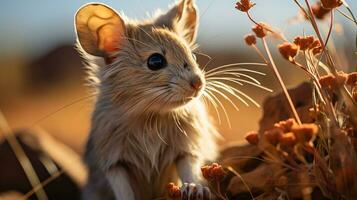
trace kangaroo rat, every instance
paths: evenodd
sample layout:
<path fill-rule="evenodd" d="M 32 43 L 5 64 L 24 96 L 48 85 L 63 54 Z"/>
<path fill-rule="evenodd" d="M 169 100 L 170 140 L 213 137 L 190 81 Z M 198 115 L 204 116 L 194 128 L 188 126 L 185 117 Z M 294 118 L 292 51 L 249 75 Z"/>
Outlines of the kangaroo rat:
<path fill-rule="evenodd" d="M 165 195 L 166 185 L 170 182 L 177 182 L 178 178 L 184 183 L 183 190 L 184 196 L 195 196 L 200 199 L 208 193 L 208 189 L 196 183 L 202 183 L 200 168 L 205 160 L 213 160 L 216 155 L 215 137 L 217 133 L 210 120 L 205 107 L 200 97 L 206 84 L 203 72 L 199 67 L 192 52 L 197 32 L 198 22 L 198 12 L 193 0 L 182 0 L 176 4 L 167 12 L 147 21 L 137 22 L 131 21 L 121 16 L 111 8 L 105 5 L 95 3 L 86 5 L 79 9 L 75 17 L 75 24 L 78 40 L 78 48 L 89 68 L 89 76 L 97 91 L 95 108 L 92 117 L 92 125 L 86 148 L 85 161 L 89 168 L 89 180 L 83 194 L 83 199 L 99 199 L 142 200 L 159 198 Z"/>

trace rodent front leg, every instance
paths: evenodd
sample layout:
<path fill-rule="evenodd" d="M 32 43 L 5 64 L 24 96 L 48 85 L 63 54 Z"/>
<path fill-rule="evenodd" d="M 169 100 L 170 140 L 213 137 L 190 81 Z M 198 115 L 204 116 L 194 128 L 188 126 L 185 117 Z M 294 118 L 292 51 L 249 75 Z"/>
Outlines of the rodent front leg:
<path fill-rule="evenodd" d="M 116 166 L 111 168 L 106 172 L 106 176 L 108 180 L 115 195 L 116 200 L 135 200 L 135 196 L 131 186 L 130 184 L 130 180 L 129 175 L 126 169 L 120 166 Z"/>
<path fill-rule="evenodd" d="M 202 164 L 201 160 L 196 157 L 190 155 L 186 155 L 178 160 L 176 164 L 178 174 L 183 184 L 181 188 L 181 198 L 182 200 L 197 199 L 211 199 L 211 193 L 208 187 L 202 186 L 203 185 L 199 184 L 203 182 L 200 168 Z"/>

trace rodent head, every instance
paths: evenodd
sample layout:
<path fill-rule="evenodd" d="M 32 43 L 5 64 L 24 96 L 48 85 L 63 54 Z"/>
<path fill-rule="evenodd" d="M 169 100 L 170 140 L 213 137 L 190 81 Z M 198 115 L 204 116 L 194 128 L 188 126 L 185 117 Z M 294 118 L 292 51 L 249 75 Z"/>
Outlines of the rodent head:
<path fill-rule="evenodd" d="M 183 106 L 195 98 L 200 96 L 205 86 L 204 74 L 197 64 L 192 48 L 196 38 L 198 23 L 198 13 L 193 0 L 183 0 L 171 8 L 167 13 L 160 15 L 153 20 L 142 23 L 133 23 L 123 18 L 111 8 L 102 4 L 88 4 L 79 9 L 75 18 L 75 24 L 78 38 L 79 48 L 90 66 L 96 65 L 92 69 L 95 77 L 99 83 L 99 90 L 102 96 L 108 97 L 114 103 L 126 107 L 128 112 L 143 112 L 148 111 L 155 112 L 170 111 Z M 89 58 L 92 56 L 101 57 L 106 63 L 96 64 Z"/>

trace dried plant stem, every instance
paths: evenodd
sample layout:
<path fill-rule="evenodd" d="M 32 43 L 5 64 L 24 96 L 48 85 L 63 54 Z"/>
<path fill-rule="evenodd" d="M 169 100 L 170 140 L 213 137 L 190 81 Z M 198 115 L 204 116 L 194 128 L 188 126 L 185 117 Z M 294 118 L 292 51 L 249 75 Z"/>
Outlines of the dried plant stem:
<path fill-rule="evenodd" d="M 304 8 L 300 3 L 298 0 L 294 0 L 294 1 L 298 6 L 304 13 L 304 15 L 310 19 L 310 17 Z"/>
<path fill-rule="evenodd" d="M 244 180 L 242 176 L 235 170 L 234 170 L 230 165 L 227 169 L 233 173 L 235 175 L 240 178 L 242 182 L 247 189 L 252 199 L 253 200 L 255 199 L 248 185 Z"/>
<path fill-rule="evenodd" d="M 252 47 L 263 61 L 268 65 L 270 63 L 268 61 L 263 54 L 256 45 L 252 45 Z"/>
<path fill-rule="evenodd" d="M 270 65 L 274 72 L 282 89 L 287 100 L 294 117 L 298 124 L 302 124 L 301 120 L 295 108 L 290 96 L 286 87 L 282 79 L 273 59 L 266 41 L 265 38 L 262 38 L 263 44 L 269 59 L 269 67 Z"/>
<path fill-rule="evenodd" d="M 312 25 L 322 46 L 325 49 L 326 48 L 320 32 L 315 18 L 313 13 L 312 9 L 308 0 L 305 0 L 306 6 L 307 4 L 307 9 L 309 14 L 309 18 Z"/>
<path fill-rule="evenodd" d="M 248 18 L 255 24 L 259 26 L 259 23 L 254 20 L 248 10 L 247 14 Z"/>
<path fill-rule="evenodd" d="M 47 185 L 60 176 L 65 172 L 62 171 L 58 171 L 56 172 L 50 177 L 35 187 L 30 191 L 24 195 L 22 197 L 20 200 L 26 200 L 31 196 L 37 191 L 39 191 L 39 190 L 44 188 Z"/>
<path fill-rule="evenodd" d="M 224 197 L 221 191 L 221 188 L 220 183 L 218 180 L 216 183 L 217 189 L 217 194 L 219 199 L 220 197 L 220 200 L 229 200 L 225 197 Z"/>
<path fill-rule="evenodd" d="M 350 14 L 352 19 L 353 19 L 353 23 L 354 21 L 357 25 L 357 21 L 350 7 L 345 0 L 344 2 L 343 0 L 343 3 L 346 8 Z"/>
<path fill-rule="evenodd" d="M 338 75 L 337 71 L 333 62 L 332 58 L 328 52 L 326 48 L 326 44 L 323 40 L 320 32 L 315 18 L 313 14 L 312 9 L 308 0 L 304 0 L 308 8 L 309 15 L 310 21 L 323 48 L 326 53 L 327 61 L 328 61 L 327 65 L 330 71 L 333 75 L 337 77 Z M 347 88 L 344 86 L 342 86 L 338 88 L 338 92 L 339 96 L 343 98 L 346 104 L 347 108 L 347 109 L 351 115 L 351 119 L 354 124 L 357 125 L 357 105 L 352 98 L 351 94 L 349 93 Z M 332 26 L 332 22 L 331 25 L 329 26 Z"/>
<path fill-rule="evenodd" d="M 355 20 L 354 18 L 349 16 L 345 13 L 339 9 L 336 9 L 340 14 L 352 22 L 353 22 L 356 26 L 357 24 L 356 18 Z"/>
<path fill-rule="evenodd" d="M 332 30 L 333 28 L 334 14 L 333 10 L 331 10 L 330 15 L 330 24 L 328 33 L 324 44 L 325 44 L 326 47 L 328 43 L 331 36 Z"/>
<path fill-rule="evenodd" d="M 265 29 L 270 32 L 276 35 L 282 40 L 286 42 L 289 41 L 284 37 L 285 36 L 272 29 L 268 27 L 264 26 Z M 250 20 L 251 21 L 258 26 L 261 26 L 261 24 L 260 24 L 256 21 L 254 20 L 249 11 L 247 12 L 246 12 L 248 17 Z"/>
<path fill-rule="evenodd" d="M 0 132 L 2 132 L 16 156 L 26 175 L 32 187 L 35 188 L 36 186 L 41 184 L 39 179 L 29 159 L 26 155 L 23 149 L 20 144 L 17 140 L 15 136 L 12 132 L 2 112 L 0 110 Z M 39 189 L 35 192 L 38 199 L 43 200 L 47 200 L 48 198 L 43 188 Z"/>

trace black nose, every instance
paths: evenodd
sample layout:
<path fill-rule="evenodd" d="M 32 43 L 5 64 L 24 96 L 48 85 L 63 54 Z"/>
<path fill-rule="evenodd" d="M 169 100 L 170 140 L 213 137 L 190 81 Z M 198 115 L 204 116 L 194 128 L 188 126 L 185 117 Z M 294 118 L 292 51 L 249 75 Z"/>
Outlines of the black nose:
<path fill-rule="evenodd" d="M 190 82 L 191 87 L 195 89 L 196 90 L 200 90 L 198 89 L 202 88 L 202 83 L 203 85 L 201 78 L 197 76 L 197 77 L 192 78 Z"/>

